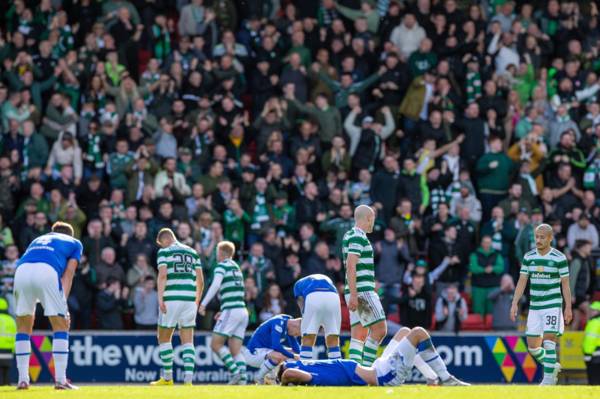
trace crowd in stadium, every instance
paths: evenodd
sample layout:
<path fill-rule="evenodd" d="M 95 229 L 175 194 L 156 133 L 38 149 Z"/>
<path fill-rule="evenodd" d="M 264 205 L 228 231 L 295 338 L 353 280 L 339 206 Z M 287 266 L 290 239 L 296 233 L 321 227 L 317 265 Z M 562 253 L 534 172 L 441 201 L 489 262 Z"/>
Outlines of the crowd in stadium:
<path fill-rule="evenodd" d="M 276 313 L 299 314 L 291 288 L 298 277 L 319 272 L 342 284 L 341 236 L 353 225 L 353 208 L 364 203 L 378 211 L 373 241 L 379 290 L 389 322 L 452 331 L 464 329 L 517 329 L 508 312 L 522 256 L 534 246 L 533 229 L 544 220 L 554 228 L 557 248 L 569 255 L 576 329 L 586 319 L 589 301 L 600 292 L 600 272 L 593 254 L 599 249 L 600 207 L 600 19 L 597 2 L 556 1 L 364 0 L 190 0 L 13 0 L 2 18 L 0 37 L 0 292 L 10 303 L 15 262 L 31 241 L 58 219 L 72 224 L 85 249 L 68 301 L 73 329 L 155 328 L 157 321 L 155 234 L 163 227 L 172 227 L 181 241 L 194 247 L 202 255 L 204 274 L 210 281 L 217 243 L 226 238 L 238 246 L 252 328 Z M 198 327 L 210 329 L 213 317 L 198 317 Z M 215 299 L 208 311 L 218 309 Z"/>

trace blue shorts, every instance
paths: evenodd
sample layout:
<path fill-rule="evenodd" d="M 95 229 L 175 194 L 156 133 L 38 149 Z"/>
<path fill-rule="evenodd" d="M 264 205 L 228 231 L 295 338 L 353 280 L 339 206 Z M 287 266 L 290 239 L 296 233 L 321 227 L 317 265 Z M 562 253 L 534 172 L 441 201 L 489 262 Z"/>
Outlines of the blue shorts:
<path fill-rule="evenodd" d="M 312 379 L 309 385 L 318 386 L 362 386 L 367 385 L 365 381 L 356 374 L 355 370 L 358 364 L 356 361 L 350 360 L 335 359 L 337 360 L 296 361 L 286 361 L 284 365 L 285 369 L 297 369 L 308 373 L 312 375 Z"/>

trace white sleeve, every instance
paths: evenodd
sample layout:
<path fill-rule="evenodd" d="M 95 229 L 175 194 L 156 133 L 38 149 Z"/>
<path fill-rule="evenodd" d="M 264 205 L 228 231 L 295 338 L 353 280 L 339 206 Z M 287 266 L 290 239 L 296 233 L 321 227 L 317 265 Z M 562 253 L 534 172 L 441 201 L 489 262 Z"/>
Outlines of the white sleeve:
<path fill-rule="evenodd" d="M 212 282 L 210 287 L 201 303 L 202 306 L 207 306 L 208 303 L 213 299 L 220 287 L 223 279 L 223 274 L 215 274 L 215 275 Z"/>
<path fill-rule="evenodd" d="M 361 128 L 354 125 L 355 120 L 357 115 L 353 112 L 350 112 L 347 116 L 344 122 L 344 127 L 350 139 L 350 146 L 349 150 L 350 156 L 354 156 L 358 146 L 360 140 Z"/>

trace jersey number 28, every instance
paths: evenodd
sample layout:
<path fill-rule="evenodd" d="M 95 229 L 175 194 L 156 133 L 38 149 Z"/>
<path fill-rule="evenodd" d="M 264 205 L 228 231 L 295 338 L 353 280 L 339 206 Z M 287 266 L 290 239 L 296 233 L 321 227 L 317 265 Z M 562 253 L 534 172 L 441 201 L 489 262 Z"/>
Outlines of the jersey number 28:
<path fill-rule="evenodd" d="M 174 256 L 176 260 L 173 265 L 173 269 L 175 273 L 191 273 L 193 269 L 193 257 L 190 255 L 175 254 Z"/>

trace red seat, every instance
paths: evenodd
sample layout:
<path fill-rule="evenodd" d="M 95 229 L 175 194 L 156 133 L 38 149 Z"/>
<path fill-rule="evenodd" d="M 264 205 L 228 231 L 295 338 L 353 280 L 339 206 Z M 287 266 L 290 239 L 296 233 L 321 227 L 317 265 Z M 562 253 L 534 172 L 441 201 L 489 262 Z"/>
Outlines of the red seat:
<path fill-rule="evenodd" d="M 486 326 L 483 317 L 479 314 L 469 314 L 466 319 L 462 323 L 460 328 L 464 331 L 479 331 L 486 330 Z"/>

